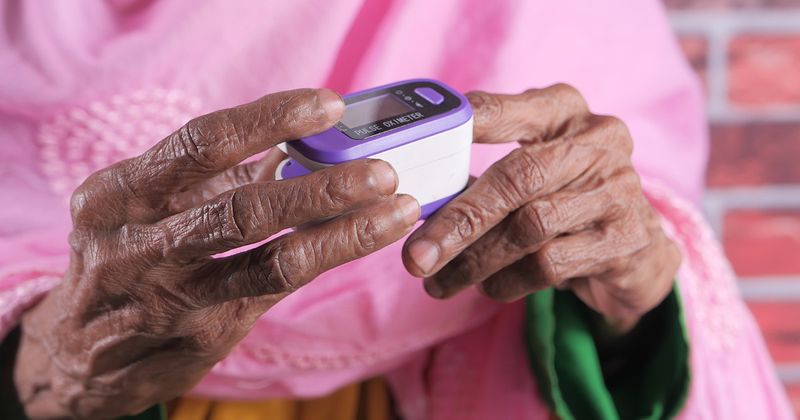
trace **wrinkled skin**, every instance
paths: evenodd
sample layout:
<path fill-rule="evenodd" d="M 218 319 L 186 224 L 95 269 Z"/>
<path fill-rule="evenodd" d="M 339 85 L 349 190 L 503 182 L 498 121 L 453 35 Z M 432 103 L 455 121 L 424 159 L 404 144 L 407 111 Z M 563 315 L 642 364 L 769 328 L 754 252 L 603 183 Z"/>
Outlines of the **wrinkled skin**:
<path fill-rule="evenodd" d="M 592 114 L 581 94 L 569 85 L 560 84 L 544 89 L 533 89 L 518 95 L 497 95 L 480 92 L 467 94 L 475 112 L 475 143 L 519 142 L 520 147 L 493 165 L 463 193 L 437 212 L 406 241 L 403 257 L 410 274 L 423 278 L 426 290 L 433 297 L 446 298 L 474 284 L 490 298 L 511 301 L 548 287 L 570 289 L 586 304 L 604 316 L 612 334 L 623 334 L 631 330 L 643 315 L 655 307 L 668 295 L 680 261 L 679 251 L 661 229 L 659 218 L 644 196 L 631 160 L 633 142 L 625 124 L 617 118 Z"/>
<path fill-rule="evenodd" d="M 386 246 L 410 232 L 420 213 L 414 198 L 395 194 L 397 176 L 385 162 L 366 160 L 339 165 L 304 177 L 280 182 L 271 179 L 281 155 L 273 150 L 258 162 L 236 165 L 244 159 L 285 140 L 309 135 L 330 127 L 344 111 L 340 98 L 330 91 L 299 90 L 270 95 L 247 105 L 197 118 L 137 158 L 124 161 L 91 176 L 73 195 L 72 261 L 63 282 L 22 319 L 23 334 L 15 374 L 18 391 L 31 417 L 67 416 L 101 418 L 133 413 L 186 392 L 245 336 L 257 318 L 284 297 L 324 271 Z M 661 231 L 658 218 L 645 199 L 630 160 L 632 141 L 622 121 L 590 114 L 579 93 L 565 85 L 514 95 L 469 94 L 475 113 L 475 142 L 488 143 L 519 141 L 522 146 L 491 167 L 462 194 L 429 219 L 405 244 L 403 260 L 410 273 L 423 278 L 431 296 L 444 298 L 474 284 L 494 299 L 511 300 L 550 286 L 572 289 L 584 302 L 605 316 L 621 335 L 667 295 L 679 261 L 677 250 Z M 269 238 L 283 227 L 304 227 L 238 255 L 213 259 L 212 255 Z"/>
<path fill-rule="evenodd" d="M 284 297 L 324 271 L 384 247 L 409 233 L 419 216 L 419 205 L 412 197 L 395 195 L 397 176 L 387 163 L 375 160 L 356 161 L 283 182 L 271 180 L 281 153 L 269 153 L 262 161 L 235 166 L 244 159 L 284 141 L 326 130 L 340 118 L 345 105 L 334 92 L 308 89 L 272 94 L 252 103 L 195 119 L 139 157 L 118 163 L 91 176 L 72 196 L 73 231 L 69 239 L 72 250 L 70 267 L 63 280 L 36 308 L 24 315 L 15 376 L 18 391 L 30 417 L 105 418 L 134 413 L 187 391 L 246 335 L 258 317 Z M 333 220 L 308 226 L 235 256 L 212 259 L 211 255 L 264 240 L 285 228 L 336 216 Z"/>

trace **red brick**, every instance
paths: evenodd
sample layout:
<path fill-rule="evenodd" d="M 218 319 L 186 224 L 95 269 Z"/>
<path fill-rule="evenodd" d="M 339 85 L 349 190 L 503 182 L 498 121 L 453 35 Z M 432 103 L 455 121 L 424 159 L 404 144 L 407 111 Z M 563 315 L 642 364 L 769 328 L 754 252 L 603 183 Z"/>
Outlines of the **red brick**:
<path fill-rule="evenodd" d="M 707 85 L 707 78 L 706 71 L 707 67 L 708 45 L 707 39 L 703 36 L 699 35 L 682 35 L 679 39 L 680 45 L 691 66 L 697 73 L 705 85 Z"/>
<path fill-rule="evenodd" d="M 796 417 L 800 419 L 800 383 L 793 383 L 791 384 L 786 384 L 786 390 L 795 413 Z"/>
<path fill-rule="evenodd" d="M 727 213 L 724 218 L 723 239 L 726 254 L 731 261 L 736 272 L 740 276 L 783 275 L 800 274 L 800 211 L 735 210 Z"/>
<path fill-rule="evenodd" d="M 708 186 L 715 187 L 750 186 L 769 184 L 791 184 L 800 183 L 800 122 L 798 123 L 761 123 L 739 124 L 719 124 L 711 127 L 711 152 L 707 176 Z"/>
<path fill-rule="evenodd" d="M 800 302 L 749 302 L 748 305 L 761 329 L 767 344 L 769 351 L 776 363 L 800 363 L 800 325 L 797 321 L 800 317 Z"/>
<path fill-rule="evenodd" d="M 786 105 L 800 105 L 800 35 L 744 35 L 733 39 L 729 45 L 729 68 L 728 91 L 730 101 L 736 105 L 750 107 L 778 107 Z"/>

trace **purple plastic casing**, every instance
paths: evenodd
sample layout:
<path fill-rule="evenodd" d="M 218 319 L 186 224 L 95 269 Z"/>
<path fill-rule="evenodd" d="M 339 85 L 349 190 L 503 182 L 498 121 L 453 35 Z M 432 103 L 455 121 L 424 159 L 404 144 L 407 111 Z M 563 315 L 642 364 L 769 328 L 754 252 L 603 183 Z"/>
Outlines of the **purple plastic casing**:
<path fill-rule="evenodd" d="M 384 90 L 408 83 L 419 82 L 426 82 L 434 84 L 460 99 L 461 104 L 451 111 L 415 122 L 360 140 L 353 139 L 333 127 L 321 133 L 287 143 L 288 146 L 307 158 L 320 163 L 335 164 L 373 156 L 380 153 L 433 135 L 456 127 L 467 122 L 472 116 L 472 110 L 466 97 L 457 91 L 437 80 L 421 78 L 406 80 L 348 94 L 345 98 L 372 92 L 378 90 Z"/>
<path fill-rule="evenodd" d="M 281 169 L 281 179 L 288 179 L 297 177 L 309 174 L 311 171 L 303 166 L 294 159 L 289 159 L 286 163 Z"/>

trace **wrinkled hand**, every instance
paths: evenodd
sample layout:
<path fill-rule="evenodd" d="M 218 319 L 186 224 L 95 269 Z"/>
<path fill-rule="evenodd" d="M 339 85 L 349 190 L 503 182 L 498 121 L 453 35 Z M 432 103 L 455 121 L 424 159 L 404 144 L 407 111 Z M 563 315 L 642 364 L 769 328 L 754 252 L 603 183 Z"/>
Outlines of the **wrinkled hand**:
<path fill-rule="evenodd" d="M 505 301 L 517 299 L 547 287 L 569 288 L 586 304 L 603 315 L 619 333 L 629 331 L 645 313 L 658 305 L 668 294 L 680 260 L 678 249 L 663 233 L 658 216 L 643 194 L 638 177 L 631 163 L 632 139 L 624 123 L 617 118 L 592 114 L 581 94 L 571 87 L 564 84 L 516 95 L 500 95 L 478 92 L 468 94 L 475 116 L 474 142 L 481 143 L 519 142 L 521 146 L 493 165 L 463 193 L 436 213 L 406 241 L 403 257 L 410 274 L 425 278 L 425 288 L 432 297 L 446 298 L 471 285 L 476 285 L 489 297 Z"/>
<path fill-rule="evenodd" d="M 260 161 L 236 166 L 241 161 L 286 140 L 314 134 L 330 127 L 340 118 L 345 106 L 337 94 L 324 90 L 299 90 L 269 95 L 255 102 L 195 119 L 140 156 L 94 173 L 72 196 L 71 263 L 62 283 L 22 319 L 23 336 L 15 370 L 16 385 L 30 417 L 70 416 L 100 418 L 135 413 L 156 402 L 176 397 L 190 388 L 246 334 L 259 316 L 281 299 L 326 270 L 382 248 L 408 234 L 419 216 L 419 206 L 412 197 L 393 195 L 397 185 L 396 174 L 386 162 L 361 160 L 285 181 L 271 180 L 281 153 L 270 153 Z M 285 228 L 333 217 L 324 223 L 314 223 L 248 251 L 223 258 L 210 258 L 216 254 L 266 239 Z"/>

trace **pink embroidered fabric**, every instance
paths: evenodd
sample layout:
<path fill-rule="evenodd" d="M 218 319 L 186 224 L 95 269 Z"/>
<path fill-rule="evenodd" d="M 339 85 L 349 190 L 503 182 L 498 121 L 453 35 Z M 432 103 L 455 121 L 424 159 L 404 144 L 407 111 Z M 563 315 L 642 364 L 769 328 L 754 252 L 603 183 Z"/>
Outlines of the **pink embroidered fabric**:
<path fill-rule="evenodd" d="M 514 92 L 564 81 L 581 89 L 596 112 L 615 114 L 627 122 L 636 142 L 634 162 L 645 179 L 644 188 L 685 255 L 679 278 L 691 348 L 692 382 L 684 419 L 792 418 L 791 412 L 759 333 L 737 291 L 732 271 L 695 205 L 701 195 L 707 144 L 700 87 L 683 61 L 658 0 L 630 2 L 436 0 L 300 0 L 292 2 L 107 0 L 75 3 L 4 1 L 0 11 L 0 198 L 0 339 L 17 324 L 20 315 L 58 282 L 68 262 L 69 194 L 88 174 L 111 163 L 138 154 L 195 115 L 251 100 L 272 91 L 309 86 L 328 86 L 344 92 L 410 77 L 434 77 L 459 88 Z M 193 390 L 193 394 L 212 398 L 253 399 L 314 396 L 372 375 L 387 374 L 401 410 L 408 419 L 549 418 L 528 368 L 522 334 L 522 305 L 494 303 L 471 291 L 446 301 L 431 300 L 401 266 L 400 242 L 366 258 L 328 272 L 262 316 L 250 335 Z M 509 151 L 510 146 L 475 146 L 473 173 L 478 174 Z"/>

